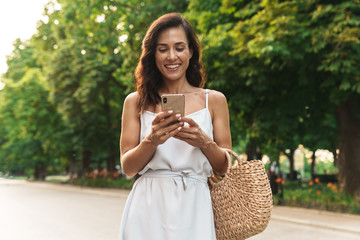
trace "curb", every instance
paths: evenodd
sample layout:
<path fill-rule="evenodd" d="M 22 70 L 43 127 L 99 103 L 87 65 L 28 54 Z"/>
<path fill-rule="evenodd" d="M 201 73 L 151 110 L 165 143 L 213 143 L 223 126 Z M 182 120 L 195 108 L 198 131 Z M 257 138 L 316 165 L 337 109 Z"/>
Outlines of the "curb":
<path fill-rule="evenodd" d="M 62 190 L 60 191 L 76 192 L 89 194 L 93 194 L 112 197 L 123 198 L 127 198 L 130 192 L 130 190 L 118 189 L 107 189 L 95 188 L 85 187 L 73 185 L 57 183 L 48 182 L 32 181 L 22 180 L 6 179 L 0 178 L 0 180 L 3 180 L 7 182 L 4 184 L 26 184 L 38 187 L 53 189 Z"/>
<path fill-rule="evenodd" d="M 354 234 L 360 235 L 360 229 L 358 230 L 344 227 L 331 225 L 319 222 L 311 221 L 300 219 L 295 219 L 295 218 L 272 215 L 271 218 L 271 220 L 281 221 L 293 223 L 298 224 L 315 227 L 324 228 L 331 230 L 346 232 Z"/>
<path fill-rule="evenodd" d="M 99 188 L 99 189 L 87 187 L 78 186 L 74 185 L 67 185 L 55 183 L 45 182 L 26 182 L 26 183 L 34 185 L 41 187 L 48 188 L 63 190 L 63 191 L 78 192 L 89 194 L 93 194 L 98 195 L 113 197 L 127 198 L 130 192 L 130 190 L 116 189 L 103 189 Z"/>

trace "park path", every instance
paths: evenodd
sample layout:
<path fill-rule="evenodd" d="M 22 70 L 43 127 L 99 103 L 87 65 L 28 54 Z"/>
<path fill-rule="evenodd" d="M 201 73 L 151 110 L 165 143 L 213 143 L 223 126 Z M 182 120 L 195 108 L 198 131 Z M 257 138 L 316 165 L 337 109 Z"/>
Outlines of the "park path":
<path fill-rule="evenodd" d="M 249 239 L 252 240 L 268 240 L 272 239 L 281 240 L 288 240 L 292 239 L 297 240 L 342 240 L 360 240 L 360 216 L 351 214 L 343 214 L 309 209 L 286 207 L 274 207 L 272 213 L 271 220 L 266 230 L 262 233 Z"/>
<path fill-rule="evenodd" d="M 118 234 L 123 208 L 129 191 L 119 190 L 101 190 L 56 184 L 0 179 L 0 238 L 11 240 L 108 240 L 118 240 Z M 294 208 L 280 207 L 274 207 L 272 217 L 268 227 L 264 232 L 249 239 L 252 240 L 287 240 L 291 239 L 300 240 L 326 240 L 336 239 L 347 240 L 360 240 L 360 216 L 341 214 Z"/>
<path fill-rule="evenodd" d="M 15 240 L 103 240 L 108 240 L 117 239 L 122 212 L 127 196 L 128 191 L 103 191 L 77 187 L 45 183 L 31 183 L 23 181 L 9 180 L 0 180 L 0 239 Z"/>

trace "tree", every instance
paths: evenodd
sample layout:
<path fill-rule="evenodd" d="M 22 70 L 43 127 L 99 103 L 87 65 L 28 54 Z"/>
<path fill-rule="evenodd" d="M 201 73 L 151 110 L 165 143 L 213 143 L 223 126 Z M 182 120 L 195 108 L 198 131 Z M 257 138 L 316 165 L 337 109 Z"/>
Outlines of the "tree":
<path fill-rule="evenodd" d="M 119 138 L 122 103 L 126 95 L 133 90 L 133 74 L 140 51 L 141 41 L 150 22 L 165 12 L 186 9 L 186 1 L 163 1 L 155 3 L 151 1 L 144 1 L 140 4 L 135 1 L 92 1 L 82 2 L 71 0 L 59 1 L 61 8 L 49 3 L 45 10 L 48 21 L 39 23 L 38 33 L 34 36 L 33 41 L 39 53 L 38 59 L 44 67 L 45 74 L 51 86 L 51 93 L 71 132 L 69 141 L 73 144 L 71 153 L 79 156 L 82 170 L 87 171 L 96 167 L 102 167 L 104 160 L 109 171 L 114 171 L 119 158 L 118 138 Z"/>
<path fill-rule="evenodd" d="M 55 163 L 61 155 L 60 147 L 55 146 L 60 136 L 58 132 L 61 126 L 61 120 L 60 116 L 56 111 L 55 105 L 48 100 L 48 92 L 47 85 L 39 69 L 30 67 L 19 81 L 5 79 L 6 87 L 0 93 L 0 121 L 2 134 L 0 144 L 0 168 L 13 173 L 21 174 L 34 175 L 35 179 L 41 179 L 45 177 L 48 171 L 56 172 L 55 168 L 60 167 Z"/>
<path fill-rule="evenodd" d="M 28 69 L 33 68 L 37 68 L 41 67 L 36 63 L 36 61 L 34 57 L 34 48 L 29 46 L 30 45 L 29 41 L 22 41 L 19 38 L 14 41 L 13 45 L 14 49 L 11 54 L 7 57 L 7 61 L 8 69 L 6 73 L 4 74 L 4 78 L 11 79 L 16 82 L 16 81 L 20 81 L 25 74 Z"/>
<path fill-rule="evenodd" d="M 141 49 L 141 41 L 150 23 L 159 16 L 165 13 L 175 11 L 183 12 L 187 6 L 187 1 L 161 1 L 155 2 L 146 0 L 140 3 L 136 1 L 109 0 L 100 2 L 91 0 L 83 2 L 71 0 L 59 0 L 58 3 L 49 2 L 44 9 L 44 17 L 38 23 L 38 31 L 29 41 L 23 42 L 17 40 L 14 51 L 8 58 L 8 70 L 5 75 L 7 84 L 6 88 L 2 93 L 3 99 L 0 119 L 8 124 L 9 128 L 1 127 L 0 143 L 3 148 L 0 153 L 8 159 L 2 166 L 10 170 L 10 159 L 18 161 L 21 171 L 27 168 L 28 160 L 23 162 L 18 159 L 35 159 L 39 154 L 46 152 L 45 147 L 57 147 L 56 159 L 61 158 L 74 172 L 74 166 L 79 166 L 79 174 L 88 171 L 92 168 L 101 168 L 105 166 L 111 171 L 115 170 L 115 166 L 119 159 L 118 139 L 119 139 L 122 103 L 126 95 L 134 90 L 134 81 L 133 74 Z M 28 127 L 27 122 L 33 119 L 39 120 L 41 116 L 36 115 L 43 108 L 47 108 L 49 103 L 54 109 L 48 111 L 53 113 L 60 125 L 53 124 L 57 137 L 50 138 L 51 142 L 42 138 L 36 138 L 32 132 L 26 131 L 22 133 L 24 143 L 20 144 L 21 140 L 14 137 L 23 129 Z M 28 112 L 19 123 L 17 116 L 11 109 L 21 108 L 16 102 L 36 102 L 30 95 L 24 95 L 22 101 L 14 93 L 19 93 L 25 86 L 34 88 L 45 101 L 44 104 L 37 104 L 37 111 Z M 38 147 L 30 151 L 26 155 L 9 158 L 10 152 L 16 153 L 15 148 L 21 146 L 29 146 L 30 143 Z M 53 157 L 42 155 L 40 163 L 46 167 L 50 164 Z M 40 132 L 49 130 L 46 124 Z"/>
<path fill-rule="evenodd" d="M 310 136 L 315 137 L 316 128 L 321 130 L 323 138 L 329 137 L 334 146 L 338 140 L 333 135 L 334 127 L 324 124 L 329 116 L 334 116 L 335 110 L 340 133 L 339 138 L 340 148 L 339 171 L 340 181 L 344 190 L 352 194 L 360 192 L 358 176 L 360 172 L 360 153 L 355 150 L 359 144 L 357 108 L 359 100 L 359 69 L 355 67 L 359 60 L 359 4 L 353 1 L 344 1 L 332 4 L 325 1 L 218 1 L 212 0 L 208 7 L 198 1 L 191 2 L 188 15 L 196 22 L 205 44 L 204 59 L 206 63 L 210 85 L 222 90 L 228 97 L 231 113 L 239 120 L 231 126 L 240 126 L 238 131 L 246 128 L 248 142 L 260 149 L 269 144 L 277 148 L 302 143 Z M 309 110 L 316 114 L 308 114 Z"/>

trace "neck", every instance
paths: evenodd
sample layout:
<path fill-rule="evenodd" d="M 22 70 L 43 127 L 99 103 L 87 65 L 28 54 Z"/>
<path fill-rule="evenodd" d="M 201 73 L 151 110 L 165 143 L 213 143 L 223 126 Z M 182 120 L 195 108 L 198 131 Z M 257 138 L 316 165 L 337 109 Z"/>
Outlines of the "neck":
<path fill-rule="evenodd" d="M 184 93 L 190 90 L 192 87 L 188 82 L 186 79 L 183 81 L 164 81 L 163 83 L 163 87 L 161 88 L 159 92 L 161 93 L 168 94 L 175 94 Z"/>

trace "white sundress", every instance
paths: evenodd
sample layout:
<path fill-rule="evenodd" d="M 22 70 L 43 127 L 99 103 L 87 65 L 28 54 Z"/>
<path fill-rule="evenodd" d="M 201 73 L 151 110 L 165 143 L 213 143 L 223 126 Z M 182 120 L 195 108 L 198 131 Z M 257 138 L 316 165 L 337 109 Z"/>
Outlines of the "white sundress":
<path fill-rule="evenodd" d="M 212 174 L 212 168 L 206 157 L 202 152 L 200 148 L 191 146 L 185 142 L 174 138 L 169 138 L 164 144 L 159 145 L 153 157 L 144 168 L 139 173 L 141 176 L 134 184 L 126 203 L 122 218 L 120 230 L 120 240 L 216 240 L 212 207 L 210 194 L 206 179 Z M 187 116 L 195 121 L 207 135 L 213 138 L 213 127 L 211 117 L 208 108 L 208 90 L 205 90 L 206 100 L 206 107 Z M 141 128 L 140 140 L 142 140 L 150 133 L 153 120 L 156 114 L 145 110 L 140 116 Z"/>

